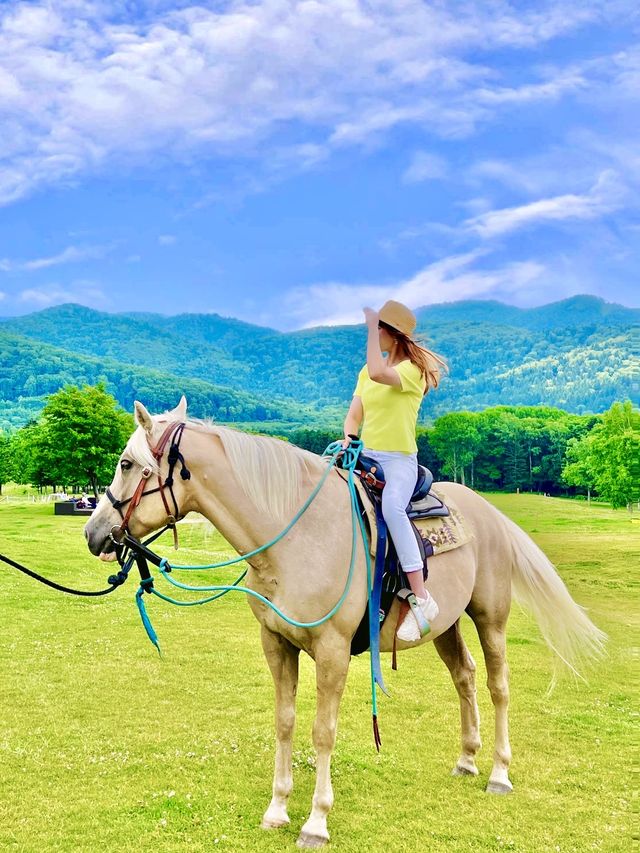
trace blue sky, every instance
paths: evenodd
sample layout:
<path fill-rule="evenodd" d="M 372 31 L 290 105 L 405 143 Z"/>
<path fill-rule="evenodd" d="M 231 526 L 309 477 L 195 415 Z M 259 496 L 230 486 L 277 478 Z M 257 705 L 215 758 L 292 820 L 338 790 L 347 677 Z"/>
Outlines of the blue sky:
<path fill-rule="evenodd" d="M 22 314 L 64 302 L 77 302 L 105 311 L 212 312 L 282 329 L 361 321 L 361 307 L 397 298 L 413 307 L 468 298 L 495 299 L 528 308 L 584 292 L 630 306 L 640 306 L 640 12 L 631 0 L 452 3 L 411 0 L 263 0 L 259 2 L 203 2 L 68 0 L 5 2 L 0 5 L 0 316 Z"/>

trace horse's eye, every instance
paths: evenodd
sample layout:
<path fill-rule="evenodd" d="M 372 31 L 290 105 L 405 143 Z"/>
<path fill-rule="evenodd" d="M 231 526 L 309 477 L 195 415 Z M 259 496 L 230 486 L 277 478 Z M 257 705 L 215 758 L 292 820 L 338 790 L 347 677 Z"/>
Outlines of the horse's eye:
<path fill-rule="evenodd" d="M 123 471 L 129 470 L 132 466 L 132 462 L 130 460 L 124 459 L 120 461 L 120 466 Z"/>

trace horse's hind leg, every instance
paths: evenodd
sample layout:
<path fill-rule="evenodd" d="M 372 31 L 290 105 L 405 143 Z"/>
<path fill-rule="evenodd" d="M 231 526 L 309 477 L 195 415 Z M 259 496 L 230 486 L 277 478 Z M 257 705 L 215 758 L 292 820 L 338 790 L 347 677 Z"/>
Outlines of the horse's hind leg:
<path fill-rule="evenodd" d="M 478 775 L 478 770 L 475 763 L 475 756 L 481 745 L 479 730 L 479 715 L 476 696 L 475 675 L 475 663 L 462 637 L 458 621 L 433 641 L 439 655 L 448 668 L 459 696 L 461 724 L 461 754 L 452 772 L 453 775 Z"/>
<path fill-rule="evenodd" d="M 287 809 L 287 801 L 293 787 L 292 764 L 292 744 L 295 721 L 295 701 L 298 678 L 299 650 L 282 637 L 268 630 L 263 625 L 261 633 L 263 649 L 273 677 L 275 688 L 276 749 L 272 799 L 262 821 L 262 827 L 266 829 L 278 828 L 289 824 Z"/>
<path fill-rule="evenodd" d="M 483 650 L 487 672 L 487 683 L 495 710 L 495 740 L 493 768 L 486 788 L 487 792 L 503 794 L 510 793 L 513 789 L 508 773 L 511 760 L 511 750 L 508 731 L 509 673 L 506 658 L 506 636 L 504 623 L 498 624 L 484 615 L 469 612 L 476 625 Z"/>

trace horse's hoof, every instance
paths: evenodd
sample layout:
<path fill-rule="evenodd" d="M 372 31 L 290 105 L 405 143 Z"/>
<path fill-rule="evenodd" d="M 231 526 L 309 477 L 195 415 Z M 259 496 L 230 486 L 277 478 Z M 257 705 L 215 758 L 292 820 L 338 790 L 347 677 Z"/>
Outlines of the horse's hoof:
<path fill-rule="evenodd" d="M 325 845 L 329 839 L 324 837 L 307 833 L 303 831 L 298 838 L 296 843 L 298 848 L 311 849 L 316 849 Z"/>
<path fill-rule="evenodd" d="M 451 774 L 453 776 L 478 776 L 479 770 L 475 767 L 471 767 L 463 766 L 458 764 L 452 769 Z"/>
<path fill-rule="evenodd" d="M 271 819 L 263 818 L 261 824 L 261 828 L 266 830 L 277 829 L 288 826 L 290 822 L 288 818 L 286 819 Z"/>
<path fill-rule="evenodd" d="M 506 783 L 495 781 L 489 781 L 485 789 L 487 793 L 498 794 L 502 795 L 509 794 L 513 792 L 513 787 L 510 783 Z"/>

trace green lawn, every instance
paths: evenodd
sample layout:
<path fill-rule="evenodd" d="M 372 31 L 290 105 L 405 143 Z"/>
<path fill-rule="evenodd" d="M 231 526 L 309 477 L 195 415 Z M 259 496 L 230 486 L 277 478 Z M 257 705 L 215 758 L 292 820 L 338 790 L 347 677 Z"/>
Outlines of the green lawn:
<path fill-rule="evenodd" d="M 241 595 L 201 608 L 174 608 L 147 597 L 149 612 L 163 647 L 162 661 L 144 634 L 134 602 L 135 582 L 103 599 L 83 600 L 56 593 L 0 563 L 0 849 L 22 851 L 290 851 L 309 810 L 315 775 L 310 733 L 315 699 L 312 662 L 302 660 L 295 752 L 295 786 L 290 804 L 291 828 L 265 834 L 258 825 L 270 798 L 274 738 L 271 679 L 261 653 L 258 627 Z M 485 745 L 479 756 L 480 779 L 449 777 L 459 743 L 458 702 L 449 675 L 431 647 L 400 656 L 400 671 L 392 674 L 388 657 L 382 662 L 391 696 L 378 703 L 384 750 L 377 756 L 371 739 L 367 656 L 354 660 L 342 706 L 333 775 L 336 803 L 328 822 L 335 851 L 535 851 L 631 851 L 631 744 L 637 706 L 632 679 L 632 653 L 637 629 L 640 523 L 623 510 L 530 495 L 488 495 L 489 499 L 530 533 L 558 567 L 574 597 L 610 636 L 608 660 L 593 673 L 589 686 L 563 682 L 547 697 L 552 662 L 533 621 L 516 607 L 510 618 L 512 777 L 516 791 L 509 797 L 493 797 L 482 792 L 491 766 L 493 720 L 478 643 L 469 620 L 464 633 L 478 663 L 479 695 Z M 103 587 L 111 568 L 89 556 L 82 537 L 83 518 L 54 517 L 52 504 L 0 504 L 0 551 L 61 582 L 91 588 Z M 229 547 L 208 524 L 184 524 L 180 562 L 222 559 Z"/>

